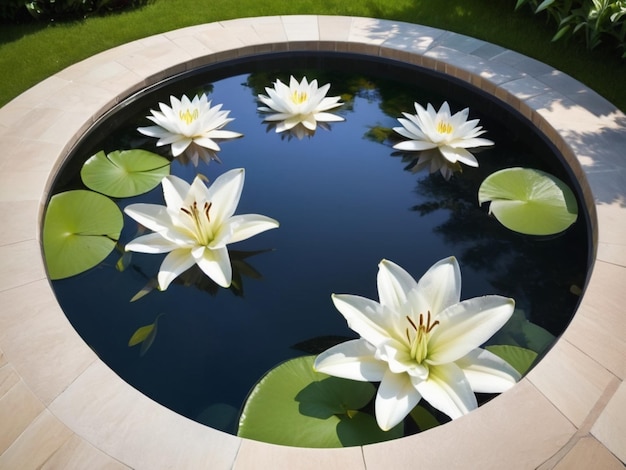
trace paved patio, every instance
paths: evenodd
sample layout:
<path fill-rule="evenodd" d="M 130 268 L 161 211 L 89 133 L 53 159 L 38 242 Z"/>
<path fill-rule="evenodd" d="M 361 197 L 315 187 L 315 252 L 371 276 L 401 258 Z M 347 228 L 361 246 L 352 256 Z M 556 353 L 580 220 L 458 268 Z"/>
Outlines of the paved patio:
<path fill-rule="evenodd" d="M 72 66 L 43 81 L 0 109 L 0 217 L 0 439 L 0 469 L 95 469 L 281 469 L 370 470 L 422 468 L 533 469 L 623 469 L 626 458 L 626 130 L 626 116 L 592 90 L 551 67 L 504 48 L 461 35 L 418 25 L 366 18 L 311 16 L 274 16 L 204 24 L 150 37 L 109 50 Z M 344 51 L 386 57 L 441 71 L 468 82 L 517 108 L 556 144 L 580 178 L 594 227 L 595 264 L 582 301 L 571 325 L 543 361 L 514 388 L 461 419 L 418 435 L 374 445 L 326 450 L 282 447 L 243 439 L 208 428 L 171 412 L 130 387 L 102 363 L 72 328 L 57 303 L 46 276 L 40 248 L 40 221 L 50 182 L 74 141 L 107 109 L 131 93 L 174 74 L 211 62 L 269 52 L 294 50 Z"/>

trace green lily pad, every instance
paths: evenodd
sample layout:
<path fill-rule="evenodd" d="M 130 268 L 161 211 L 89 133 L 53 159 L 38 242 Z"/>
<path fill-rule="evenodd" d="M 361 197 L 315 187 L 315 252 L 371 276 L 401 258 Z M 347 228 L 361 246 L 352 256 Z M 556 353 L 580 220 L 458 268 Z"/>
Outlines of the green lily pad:
<path fill-rule="evenodd" d="M 411 417 L 418 426 L 421 432 L 422 432 L 435 427 L 441 424 L 433 414 L 419 403 L 410 413 Z"/>
<path fill-rule="evenodd" d="M 84 164 L 81 170 L 81 177 L 84 183 L 88 188 L 109 196 L 119 198 L 136 196 L 147 192 L 159 185 L 163 178 L 169 174 L 170 168 L 169 160 L 159 155 L 145 150 L 129 150 L 115 151 L 108 154 L 101 151 L 89 158 Z"/>
<path fill-rule="evenodd" d="M 541 354 L 547 350 L 555 341 L 555 336 L 545 329 L 527 320 L 526 316 L 523 310 L 519 309 L 515 309 L 513 314 L 509 320 L 487 343 L 490 344 L 503 344 L 522 347 Z"/>
<path fill-rule="evenodd" d="M 66 278 L 81 273 L 99 264 L 114 250 L 123 226 L 123 216 L 117 205 L 109 198 L 100 194 L 84 190 L 75 190 L 54 195 L 49 202 L 44 221 L 43 232 L 43 247 L 49 276 L 52 280 Z"/>
<path fill-rule="evenodd" d="M 368 404 L 377 392 L 372 383 L 355 381 L 333 377 L 315 371 L 312 367 L 316 356 L 304 356 L 284 362 L 267 373 L 252 390 L 244 406 L 239 423 L 238 436 L 281 445 L 318 448 L 354 446 L 383 441 L 403 436 L 402 423 L 386 433 L 378 427 L 374 417 L 359 410 Z"/>
<path fill-rule="evenodd" d="M 516 346 L 504 345 L 492 345 L 485 348 L 507 362 L 522 375 L 528 372 L 534 363 L 537 357 L 537 353 L 528 349 Z"/>
<path fill-rule="evenodd" d="M 511 230 L 530 235 L 550 235 L 564 231 L 577 220 L 578 208 L 574 194 L 566 184 L 554 176 L 539 170 L 515 167 L 497 171 L 486 178 L 479 188 L 478 199 L 480 204 L 490 202 L 489 212 L 493 214 L 503 225 Z"/>

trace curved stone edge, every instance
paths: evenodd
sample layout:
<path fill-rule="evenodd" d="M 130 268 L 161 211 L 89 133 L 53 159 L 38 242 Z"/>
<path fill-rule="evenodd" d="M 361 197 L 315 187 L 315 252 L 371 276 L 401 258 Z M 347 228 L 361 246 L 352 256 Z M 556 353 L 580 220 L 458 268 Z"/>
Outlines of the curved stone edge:
<path fill-rule="evenodd" d="M 626 299 L 623 289 L 626 277 L 625 167 L 618 149 L 626 147 L 626 119 L 622 113 L 584 85 L 540 62 L 483 41 L 425 26 L 366 18 L 311 16 L 278 16 L 232 20 L 190 27 L 135 41 L 102 53 L 59 72 L 0 109 L 0 135 L 6 152 L 0 158 L 0 210 L 7 222 L 0 232 L 0 348 L 0 421 L 11 424 L 0 432 L 0 468 L 18 463 L 82 462 L 94 458 L 120 468 L 297 468 L 411 468 L 415 462 L 428 461 L 431 468 L 449 468 L 470 462 L 478 468 L 509 468 L 553 467 L 588 439 L 598 444 L 603 458 L 626 461 L 623 437 L 626 346 L 620 332 L 626 331 L 620 309 Z M 594 221 L 595 266 L 576 318 L 547 357 L 516 387 L 466 417 L 423 434 L 376 445 L 336 450 L 296 449 L 243 440 L 194 423 L 158 405 L 128 386 L 104 365 L 79 338 L 59 308 L 45 276 L 39 245 L 39 221 L 51 176 L 58 169 L 72 142 L 113 104 L 145 86 L 197 66 L 248 55 L 291 50 L 345 51 L 385 57 L 448 73 L 510 104 L 537 125 L 565 155 L 577 176 L 581 176 L 586 203 Z"/>

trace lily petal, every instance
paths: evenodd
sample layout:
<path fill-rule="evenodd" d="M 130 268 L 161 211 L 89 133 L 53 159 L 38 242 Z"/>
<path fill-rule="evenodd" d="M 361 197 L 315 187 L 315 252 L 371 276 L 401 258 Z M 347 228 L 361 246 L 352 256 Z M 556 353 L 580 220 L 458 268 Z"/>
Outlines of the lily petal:
<path fill-rule="evenodd" d="M 442 364 L 456 361 L 485 342 L 508 321 L 513 312 L 515 303 L 512 299 L 495 295 L 469 299 L 451 306 L 438 315 L 437 319 L 440 323 L 434 330 L 430 338 L 428 348 L 429 364 Z"/>
<path fill-rule="evenodd" d="M 194 262 L 193 258 L 189 254 L 190 249 L 177 249 L 172 251 L 167 255 L 162 263 L 157 277 L 160 290 L 166 290 L 174 279 L 192 266 L 193 266 Z"/>
<path fill-rule="evenodd" d="M 401 422 L 419 402 L 422 396 L 411 381 L 410 377 L 406 374 L 395 374 L 387 369 L 379 387 L 375 402 L 375 412 L 378 425 L 382 430 L 386 431 L 392 428 Z"/>
<path fill-rule="evenodd" d="M 168 175 L 161 181 L 164 197 L 167 207 L 177 212 L 185 205 L 185 199 L 190 189 L 190 184 L 181 178 L 174 175 Z"/>
<path fill-rule="evenodd" d="M 243 168 L 230 170 L 216 178 L 208 189 L 206 195 L 207 201 L 212 202 L 211 219 L 216 226 L 220 225 L 226 220 L 233 215 L 239 202 L 244 183 L 245 173 Z"/>
<path fill-rule="evenodd" d="M 149 229 L 156 232 L 163 230 L 171 225 L 171 218 L 166 207 L 154 204 L 140 203 L 125 206 L 124 212 L 140 224 Z"/>
<path fill-rule="evenodd" d="M 427 307 L 422 307 L 434 314 L 441 312 L 460 301 L 461 289 L 461 274 L 457 259 L 454 257 L 449 257 L 439 261 L 429 268 L 417 283 L 416 290 L 427 303 Z M 418 313 L 428 313 L 425 311 L 419 311 Z"/>
<path fill-rule="evenodd" d="M 257 214 L 233 215 L 228 222 L 233 226 L 233 231 L 229 243 L 233 243 L 247 239 L 262 232 L 279 227 L 279 222 L 269 217 Z"/>
<path fill-rule="evenodd" d="M 375 359 L 374 354 L 374 348 L 366 341 L 362 339 L 356 339 L 342 343 L 330 348 L 317 356 L 314 365 L 316 371 L 343 378 L 360 381 L 381 381 L 387 368 L 386 362 Z"/>
<path fill-rule="evenodd" d="M 192 249 L 192 255 L 195 262 L 202 271 L 218 285 L 226 288 L 230 286 L 232 279 L 232 269 L 227 248 L 225 247 L 213 249 L 209 249 L 203 246 Z"/>
<path fill-rule="evenodd" d="M 376 346 L 385 342 L 389 336 L 386 327 L 390 325 L 389 320 L 385 318 L 382 306 L 377 302 L 360 296 L 345 294 L 334 294 L 331 296 L 335 306 L 347 321 L 350 328 L 372 344 Z"/>
<path fill-rule="evenodd" d="M 414 279 L 409 273 L 398 265 L 388 260 L 382 260 L 379 264 L 379 269 L 377 277 L 377 284 L 379 297 L 381 305 L 387 307 L 393 312 L 402 312 L 408 301 L 407 294 L 418 287 L 418 283 Z"/>
<path fill-rule="evenodd" d="M 474 392 L 483 393 L 500 393 L 510 389 L 514 384 L 520 380 L 521 376 L 510 364 L 488 350 L 477 348 L 455 362 L 462 369 Z"/>
<path fill-rule="evenodd" d="M 456 419 L 472 410 L 477 408 L 477 401 L 468 381 L 463 372 L 456 364 L 452 363 L 431 368 L 428 379 L 415 384 L 416 388 L 427 402 L 453 419 Z"/>
<path fill-rule="evenodd" d="M 152 254 L 167 253 L 179 247 L 178 244 L 172 242 L 164 238 L 159 233 L 150 233 L 136 238 L 130 242 L 125 246 L 125 250 L 129 251 Z"/>

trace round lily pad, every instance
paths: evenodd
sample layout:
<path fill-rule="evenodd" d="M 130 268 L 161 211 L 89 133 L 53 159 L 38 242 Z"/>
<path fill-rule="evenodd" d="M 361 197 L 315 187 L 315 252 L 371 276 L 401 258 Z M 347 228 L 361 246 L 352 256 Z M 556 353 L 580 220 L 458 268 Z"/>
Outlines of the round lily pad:
<path fill-rule="evenodd" d="M 559 233 L 565 230 L 577 220 L 578 209 L 575 197 L 571 189 L 562 181 L 554 176 L 539 170 L 515 167 L 497 171 L 486 178 L 479 188 L 478 199 L 480 204 L 490 202 L 489 212 L 493 214 L 504 226 L 511 230 L 530 235 L 549 235 Z"/>
<path fill-rule="evenodd" d="M 506 345 L 492 345 L 486 347 L 486 349 L 509 363 L 518 372 L 523 375 L 527 373 L 534 363 L 537 357 L 537 353 L 528 349 L 516 346 Z"/>
<path fill-rule="evenodd" d="M 129 150 L 115 151 L 107 154 L 103 151 L 98 152 L 86 161 L 81 170 L 81 177 L 85 185 L 91 189 L 111 197 L 119 198 L 136 196 L 147 192 L 159 185 L 163 178 L 169 174 L 170 168 L 170 161 L 160 155 L 144 150 Z"/>
<path fill-rule="evenodd" d="M 66 278 L 81 273 L 95 266 L 105 259 L 114 249 L 123 226 L 123 216 L 117 205 L 109 198 L 100 194 L 84 190 L 77 190 L 56 194 L 51 198 L 45 216 L 43 230 L 43 247 L 49 276 L 52 280 Z"/>
<path fill-rule="evenodd" d="M 312 367 L 316 356 L 305 356 L 290 360 L 279 365 L 267 373 L 252 390 L 244 406 L 239 423 L 238 436 L 271 443 L 292 446 L 317 448 L 354 446 L 383 441 L 402 436 L 403 428 L 400 424 L 386 433 L 378 427 L 374 416 L 359 410 L 369 403 L 377 392 L 371 383 L 355 381 L 334 377 L 316 372 Z"/>

